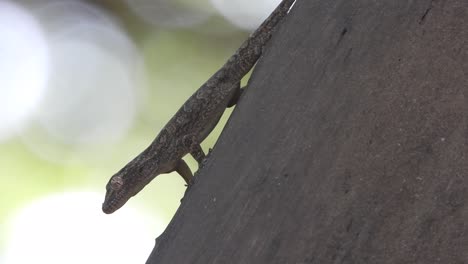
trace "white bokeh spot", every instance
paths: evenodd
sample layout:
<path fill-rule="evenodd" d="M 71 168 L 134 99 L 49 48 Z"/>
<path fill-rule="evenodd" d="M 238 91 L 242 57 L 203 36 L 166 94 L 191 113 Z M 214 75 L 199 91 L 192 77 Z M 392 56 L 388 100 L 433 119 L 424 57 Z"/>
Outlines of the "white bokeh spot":
<path fill-rule="evenodd" d="M 152 249 L 154 245 L 154 235 L 163 230 L 164 226 L 160 222 L 154 227 L 154 220 L 134 209 L 128 207 L 111 215 L 106 215 L 101 211 L 102 195 L 90 192 L 70 192 L 52 195 L 34 201 L 16 213 L 9 221 L 9 233 L 7 237 L 4 264 L 46 263 L 51 264 L 114 263 L 112 264 L 144 263 Z M 153 226 L 149 225 L 153 221 Z"/>
<path fill-rule="evenodd" d="M 79 1 L 51 1 L 37 10 L 37 14 L 47 31 L 50 49 L 51 72 L 49 78 L 47 91 L 35 116 L 36 125 L 42 130 L 35 134 L 47 134 L 52 142 L 75 146 L 98 144 L 111 144 L 119 140 L 127 134 L 132 125 L 138 110 L 138 95 L 145 82 L 143 59 L 137 48 L 121 27 L 109 14 L 95 6 Z M 27 144 L 34 150 L 43 147 L 36 147 L 32 140 L 26 140 Z"/>
<path fill-rule="evenodd" d="M 0 1 L 0 141 L 8 138 L 14 135 L 16 131 L 22 128 L 39 103 L 45 89 L 49 70 L 49 56 L 47 43 L 43 32 L 36 19 L 23 8 L 8 1 Z"/>

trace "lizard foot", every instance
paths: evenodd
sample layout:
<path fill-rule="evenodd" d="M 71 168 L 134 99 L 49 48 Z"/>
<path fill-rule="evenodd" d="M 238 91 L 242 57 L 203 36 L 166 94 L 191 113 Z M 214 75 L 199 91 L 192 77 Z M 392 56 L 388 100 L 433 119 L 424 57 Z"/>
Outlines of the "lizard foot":
<path fill-rule="evenodd" d="M 180 202 L 182 203 L 187 193 L 190 189 L 195 183 L 195 182 L 194 178 L 196 177 L 192 177 L 188 183 L 184 185 L 187 187 L 184 193 L 184 195 L 181 199 Z"/>
<path fill-rule="evenodd" d="M 195 177 L 192 177 L 187 184 L 184 185 L 187 187 L 187 190 L 192 186 L 195 184 Z"/>

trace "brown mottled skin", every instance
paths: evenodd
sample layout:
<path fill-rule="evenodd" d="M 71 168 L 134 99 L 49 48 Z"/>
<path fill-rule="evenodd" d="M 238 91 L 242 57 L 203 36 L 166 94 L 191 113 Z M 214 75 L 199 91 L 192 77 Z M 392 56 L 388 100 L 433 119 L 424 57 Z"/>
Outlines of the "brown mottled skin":
<path fill-rule="evenodd" d="M 106 186 L 106 195 L 102 208 L 103 212 L 108 214 L 112 213 L 124 205 L 130 198 L 138 193 L 152 180 L 160 174 L 177 171 L 189 185 L 193 175 L 191 171 L 182 158 L 189 153 L 195 158 L 200 165 L 205 156 L 200 144 L 209 134 L 217 124 L 221 116 L 226 108 L 235 104 L 241 93 L 240 81 L 255 64 L 261 55 L 265 45 L 271 37 L 275 27 L 288 12 L 295 0 L 283 0 L 268 18 L 262 24 L 242 45 L 223 67 L 219 70 L 190 97 L 182 106 L 154 140 L 151 145 L 119 171 L 113 175 Z"/>

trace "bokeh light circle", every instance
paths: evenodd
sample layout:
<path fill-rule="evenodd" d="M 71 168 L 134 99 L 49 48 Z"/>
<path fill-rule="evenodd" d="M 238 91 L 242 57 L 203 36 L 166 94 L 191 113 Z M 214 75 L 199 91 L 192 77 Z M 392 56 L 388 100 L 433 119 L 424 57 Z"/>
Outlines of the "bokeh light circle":
<path fill-rule="evenodd" d="M 103 49 L 91 43 L 77 39 L 63 39 L 52 44 L 53 50 L 53 64 L 56 69 L 51 77 L 48 90 L 37 116 L 39 121 L 49 134 L 61 142 L 69 144 L 77 144 L 115 141 L 124 135 L 132 124 L 136 109 L 136 96 L 133 90 L 133 84 L 126 65 Z"/>
<path fill-rule="evenodd" d="M 90 192 L 68 192 L 48 196 L 34 201 L 16 213 L 8 223 L 9 229 L 7 237 L 4 264 L 38 263 L 59 264 L 66 263 L 70 264 L 87 263 L 111 263 L 115 264 L 144 263 L 154 245 L 154 235 L 163 230 L 163 225 L 143 214 L 139 211 L 128 207 L 111 215 L 106 215 L 101 211 L 102 195 Z"/>
<path fill-rule="evenodd" d="M 145 98 L 147 80 L 144 62 L 140 51 L 117 19 L 97 6 L 81 1 L 54 1 L 38 4 L 31 9 L 40 21 L 48 40 L 50 68 L 47 89 L 44 93 L 42 99 L 28 125 L 21 135 L 21 139 L 28 149 L 43 159 L 57 163 L 104 162 L 112 157 L 113 147 L 122 141 L 133 127 L 141 106 L 141 100 Z"/>
<path fill-rule="evenodd" d="M 135 88 L 139 85 L 138 75 L 141 74 L 142 60 L 135 46 L 118 25 L 107 14 L 96 7 L 77 1 L 64 1 L 52 3 L 41 8 L 39 16 L 45 18 L 45 26 L 49 31 L 51 62 L 51 72 L 48 85 L 48 89 L 37 115 L 37 119 L 43 128 L 53 137 L 60 142 L 73 145 L 79 145 L 84 143 L 111 142 L 117 140 L 127 133 L 133 122 L 137 109 L 137 92 Z"/>
<path fill-rule="evenodd" d="M 0 1 L 0 117 L 0 141 L 8 138 L 13 135 L 18 130 L 22 128 L 40 101 L 44 91 L 48 77 L 49 69 L 49 55 L 47 42 L 44 33 L 37 20 L 25 9 L 8 1 Z"/>

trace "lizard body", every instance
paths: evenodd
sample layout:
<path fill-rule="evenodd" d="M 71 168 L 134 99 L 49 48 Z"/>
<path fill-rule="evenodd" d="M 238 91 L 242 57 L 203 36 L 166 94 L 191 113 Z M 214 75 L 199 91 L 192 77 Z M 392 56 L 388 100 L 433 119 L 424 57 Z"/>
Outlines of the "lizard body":
<path fill-rule="evenodd" d="M 167 123 L 155 139 L 146 149 L 115 174 L 111 178 L 106 186 L 106 194 L 102 209 L 104 213 L 112 213 L 124 205 L 129 199 L 140 191 L 153 179 L 160 174 L 176 171 L 183 177 L 188 185 L 193 175 L 189 168 L 182 158 L 189 153 L 201 164 L 205 156 L 200 144 L 214 128 L 227 107 L 234 105 L 241 93 L 240 84 L 241 79 L 250 71 L 262 54 L 263 48 L 270 38 L 275 27 L 288 12 L 295 0 L 283 0 L 267 19 L 249 37 L 221 68 L 190 97 Z"/>

